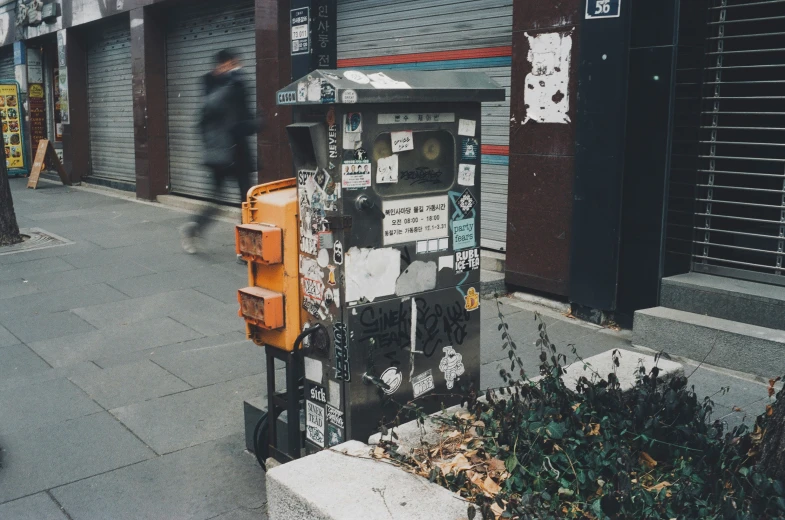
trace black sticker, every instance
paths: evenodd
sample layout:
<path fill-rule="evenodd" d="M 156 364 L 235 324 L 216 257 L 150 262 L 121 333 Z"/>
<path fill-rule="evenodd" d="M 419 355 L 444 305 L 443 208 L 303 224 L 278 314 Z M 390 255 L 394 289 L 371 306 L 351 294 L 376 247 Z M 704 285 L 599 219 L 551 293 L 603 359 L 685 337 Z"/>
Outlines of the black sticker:
<path fill-rule="evenodd" d="M 346 328 L 345 323 L 339 322 L 334 325 L 335 366 L 336 373 L 334 378 L 336 379 L 348 382 L 351 381 L 351 374 L 349 366 L 349 355 Z"/>
<path fill-rule="evenodd" d="M 331 84 L 324 81 L 321 85 L 321 103 L 335 103 L 335 93 L 336 95 L 335 87 Z"/>
<path fill-rule="evenodd" d="M 477 140 L 473 138 L 462 138 L 462 160 L 477 160 L 479 155 L 479 144 Z"/>
<path fill-rule="evenodd" d="M 470 212 L 474 209 L 477 204 L 476 198 L 472 195 L 468 189 L 466 189 L 457 201 L 457 205 L 459 209 L 460 209 L 464 216 L 468 216 Z"/>
<path fill-rule="evenodd" d="M 454 267 L 456 275 L 464 272 L 478 270 L 480 267 L 480 256 L 479 249 L 475 248 L 462 251 L 455 251 L 455 263 Z"/>
<path fill-rule="evenodd" d="M 345 428 L 344 414 L 338 409 L 328 404 L 326 408 L 327 412 L 327 422 L 336 426 L 340 428 Z"/>
<path fill-rule="evenodd" d="M 343 430 L 332 424 L 327 424 L 327 433 L 328 447 L 332 447 L 344 443 L 344 434 Z"/>
<path fill-rule="evenodd" d="M 314 401 L 324 404 L 327 402 L 327 396 L 325 388 L 319 385 L 313 384 L 309 384 L 309 398 Z"/>

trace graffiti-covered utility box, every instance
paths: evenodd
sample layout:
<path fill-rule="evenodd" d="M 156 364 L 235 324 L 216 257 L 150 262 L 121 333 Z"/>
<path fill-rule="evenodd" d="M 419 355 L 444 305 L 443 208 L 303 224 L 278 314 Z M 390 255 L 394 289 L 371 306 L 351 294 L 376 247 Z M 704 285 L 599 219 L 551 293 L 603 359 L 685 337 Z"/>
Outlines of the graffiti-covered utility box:
<path fill-rule="evenodd" d="M 302 322 L 306 326 L 324 325 L 304 342 L 306 445 L 312 449 L 328 447 L 350 439 L 365 440 L 379 429 L 380 421 L 392 421 L 402 404 L 415 400 L 429 413 L 460 402 L 460 393 L 471 384 L 479 385 L 480 349 L 480 311 L 481 101 L 503 101 L 506 91 L 481 73 L 455 72 L 319 70 L 277 92 L 277 104 L 294 106 L 294 123 L 287 128 L 298 180 Z"/>

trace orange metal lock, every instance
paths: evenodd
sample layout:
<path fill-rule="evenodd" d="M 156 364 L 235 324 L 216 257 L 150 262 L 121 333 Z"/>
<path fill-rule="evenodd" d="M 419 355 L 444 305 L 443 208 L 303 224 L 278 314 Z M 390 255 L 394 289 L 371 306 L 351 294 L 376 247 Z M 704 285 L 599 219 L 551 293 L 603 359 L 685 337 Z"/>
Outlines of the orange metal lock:
<path fill-rule="evenodd" d="M 243 224 L 236 227 L 236 251 L 248 261 L 248 287 L 238 291 L 239 316 L 246 320 L 246 336 L 260 346 L 269 345 L 285 351 L 293 350 L 295 340 L 302 329 L 299 272 L 299 244 L 298 203 L 296 178 L 254 186 L 247 194 L 247 201 L 243 203 Z"/>
<path fill-rule="evenodd" d="M 276 264 L 282 262 L 283 253 L 282 232 L 280 228 L 274 226 L 261 224 L 244 224 L 235 227 L 236 245 L 236 253 L 243 256 L 241 257 L 247 261 L 254 261 L 266 264 Z"/>

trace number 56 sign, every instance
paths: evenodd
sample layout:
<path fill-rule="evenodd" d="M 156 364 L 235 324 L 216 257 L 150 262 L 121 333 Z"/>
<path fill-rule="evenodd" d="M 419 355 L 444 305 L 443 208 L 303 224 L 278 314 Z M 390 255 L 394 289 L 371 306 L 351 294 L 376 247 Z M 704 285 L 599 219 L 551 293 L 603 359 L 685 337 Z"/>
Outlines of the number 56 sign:
<path fill-rule="evenodd" d="M 605 18 L 620 17 L 620 6 L 621 0 L 587 0 L 586 19 Z"/>

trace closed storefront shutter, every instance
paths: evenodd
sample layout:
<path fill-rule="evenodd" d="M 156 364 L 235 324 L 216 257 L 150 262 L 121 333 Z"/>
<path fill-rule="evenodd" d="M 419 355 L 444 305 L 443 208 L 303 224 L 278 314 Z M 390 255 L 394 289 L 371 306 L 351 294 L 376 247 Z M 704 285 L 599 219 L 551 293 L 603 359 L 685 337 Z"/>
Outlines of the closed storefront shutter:
<path fill-rule="evenodd" d="M 135 185 L 135 164 L 130 29 L 128 16 L 122 15 L 97 24 L 88 31 L 88 45 L 87 58 L 91 172 L 91 177 L 112 181 Z"/>
<path fill-rule="evenodd" d="M 15 72 L 13 50 L 13 46 L 9 45 L 0 49 L 0 80 L 10 80 L 15 79 Z"/>
<path fill-rule="evenodd" d="M 237 185 L 223 187 L 222 193 L 214 194 L 210 174 L 202 164 L 202 140 L 197 126 L 203 102 L 203 76 L 213 69 L 216 54 L 223 49 L 230 48 L 239 53 L 246 85 L 246 97 L 251 111 L 255 114 L 255 65 L 256 61 L 255 42 L 254 2 L 250 0 L 227 0 L 218 2 L 195 2 L 186 10 L 178 9 L 169 22 L 167 38 L 167 80 L 170 182 L 172 192 L 191 196 L 237 202 L 241 199 Z M 254 136 L 250 140 L 252 164 L 256 165 L 256 140 Z"/>
<path fill-rule="evenodd" d="M 462 70 L 484 72 L 507 90 L 507 101 L 483 104 L 481 185 L 483 200 L 481 228 L 483 248 L 506 250 L 507 181 L 508 172 L 510 109 L 509 102 L 513 0 L 404 0 L 397 2 L 382 0 L 338 0 L 338 67 L 343 68 L 375 68 L 421 70 Z"/>

